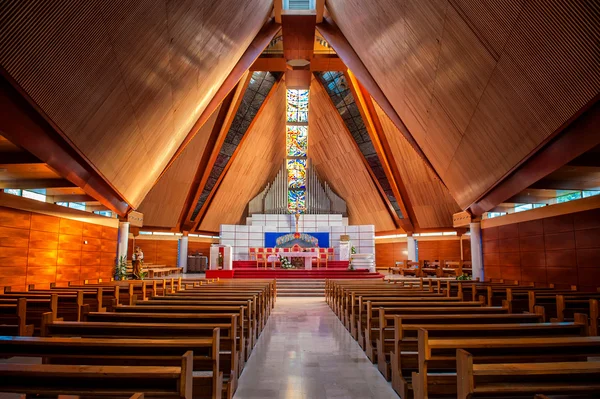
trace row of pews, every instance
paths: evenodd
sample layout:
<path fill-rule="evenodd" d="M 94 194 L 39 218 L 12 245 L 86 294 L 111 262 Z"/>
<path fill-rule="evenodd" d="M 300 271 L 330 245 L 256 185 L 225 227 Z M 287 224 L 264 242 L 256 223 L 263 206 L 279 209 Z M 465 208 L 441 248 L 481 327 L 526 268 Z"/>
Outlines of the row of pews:
<path fill-rule="evenodd" d="M 445 277 L 456 277 L 464 275 L 472 275 L 472 266 L 471 261 L 453 260 L 423 260 L 417 261 L 405 260 L 395 261 L 395 267 L 388 268 L 391 274 L 398 274 L 404 277 L 426 277 L 431 276 L 440 278 Z"/>
<path fill-rule="evenodd" d="M 111 281 L 44 289 L 29 287 L 28 291 L 18 292 L 7 289 L 0 296 L 0 352 L 3 359 L 42 358 L 42 364 L 24 364 L 7 361 L 0 363 L 0 391 L 35 396 L 77 395 L 81 398 L 95 397 L 120 398 L 232 398 L 237 386 L 237 382 L 274 306 L 276 295 L 275 280 L 246 280 L 178 279 L 131 281 Z"/>
<path fill-rule="evenodd" d="M 580 292 L 574 287 L 564 290 L 548 287 L 538 287 L 503 281 L 489 282 L 428 279 L 415 279 L 382 281 L 346 280 L 327 280 L 326 285 L 326 301 L 340 320 L 401 398 L 450 397 L 454 398 L 529 397 L 555 394 L 582 395 L 577 397 L 600 397 L 600 362 L 593 358 L 600 356 L 600 338 L 598 334 L 598 292 Z"/>

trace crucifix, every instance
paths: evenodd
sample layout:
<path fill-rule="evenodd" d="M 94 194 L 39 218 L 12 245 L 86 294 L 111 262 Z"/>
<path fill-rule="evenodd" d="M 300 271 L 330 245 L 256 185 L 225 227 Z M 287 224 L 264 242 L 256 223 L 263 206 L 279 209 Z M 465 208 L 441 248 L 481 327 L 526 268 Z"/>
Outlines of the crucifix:
<path fill-rule="evenodd" d="M 293 208 L 294 212 L 295 220 L 295 232 L 294 237 L 298 239 L 300 235 L 299 230 L 299 220 L 301 212 L 301 211 L 306 210 L 304 206 L 301 207 L 299 203 L 299 198 L 298 200 L 297 198 L 295 207 Z"/>

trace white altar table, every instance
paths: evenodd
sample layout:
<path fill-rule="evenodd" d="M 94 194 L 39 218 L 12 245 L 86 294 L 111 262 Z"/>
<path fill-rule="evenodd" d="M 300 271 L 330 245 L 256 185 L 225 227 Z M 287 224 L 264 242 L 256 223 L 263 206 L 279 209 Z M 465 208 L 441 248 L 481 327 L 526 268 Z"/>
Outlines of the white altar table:
<path fill-rule="evenodd" d="M 308 270 L 312 270 L 312 258 L 318 258 L 319 253 L 317 252 L 278 252 L 278 255 L 284 257 L 288 258 L 299 257 L 303 257 L 304 259 L 305 265 L 305 269 Z"/>

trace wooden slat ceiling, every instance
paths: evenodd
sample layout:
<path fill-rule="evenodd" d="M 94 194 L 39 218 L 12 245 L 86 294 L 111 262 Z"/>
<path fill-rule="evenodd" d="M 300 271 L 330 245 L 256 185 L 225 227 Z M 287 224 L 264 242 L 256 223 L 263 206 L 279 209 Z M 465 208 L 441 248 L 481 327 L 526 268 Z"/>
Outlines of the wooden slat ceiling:
<path fill-rule="evenodd" d="M 196 135 L 178 158 L 145 197 L 138 210 L 144 214 L 144 224 L 148 226 L 173 228 L 177 225 L 180 214 L 201 159 L 206 149 L 206 145 L 220 109 L 217 109 Z"/>
<path fill-rule="evenodd" d="M 349 220 L 349 224 L 374 224 L 376 231 L 385 231 L 397 229 L 394 222 L 367 169 L 363 162 L 361 153 L 354 142 L 343 121 L 321 84 L 313 78 L 310 94 L 309 121 L 309 145 L 308 155 L 317 171 L 321 180 L 328 182 L 336 193 L 347 202 Z"/>
<path fill-rule="evenodd" d="M 395 160 L 402 180 L 405 186 L 419 228 L 453 227 L 452 215 L 461 210 L 445 187 L 402 135 L 380 107 L 374 101 L 374 105 L 385 135 L 395 156 Z"/>
<path fill-rule="evenodd" d="M 566 122 L 594 98 L 600 90 L 600 73 L 597 56 L 600 52 L 598 9 L 592 2 L 568 2 L 556 0 L 504 0 L 500 1 L 460 0 L 378 0 L 359 2 L 328 0 L 327 5 L 329 12 L 407 127 L 461 208 L 467 208 L 546 141 Z"/>
<path fill-rule="evenodd" d="M 285 84 L 279 84 L 266 103 L 240 145 L 237 153 L 230 167 L 215 194 L 199 226 L 199 231 L 220 231 L 220 224 L 234 224 L 245 223 L 243 219 L 248 202 L 253 198 L 273 180 L 285 157 L 285 112 L 286 102 L 285 93 L 286 89 Z"/>
<path fill-rule="evenodd" d="M 188 132 L 270 14 L 273 2 L 266 0 L 246 0 L 242 8 L 237 0 L 189 0 L 185 1 L 143 0 L 87 2 L 54 1 L 48 4 L 44 2 L 10 0 L 3 3 L 3 12 L 0 18 L 0 64 L 48 118 L 76 148 L 134 207 L 138 206 Z"/>

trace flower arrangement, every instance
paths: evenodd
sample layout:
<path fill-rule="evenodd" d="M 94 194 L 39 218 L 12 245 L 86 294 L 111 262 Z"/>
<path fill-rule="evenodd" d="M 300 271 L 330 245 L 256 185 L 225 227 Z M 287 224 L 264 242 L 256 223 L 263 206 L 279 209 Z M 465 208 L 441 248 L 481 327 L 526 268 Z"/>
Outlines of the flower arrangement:
<path fill-rule="evenodd" d="M 464 273 L 460 276 L 458 276 L 457 275 L 456 280 L 472 280 L 471 276 L 467 275 L 469 274 Z"/>
<path fill-rule="evenodd" d="M 281 268 L 284 269 L 293 269 L 295 268 L 287 257 L 279 256 L 279 260 L 281 264 Z"/>
<path fill-rule="evenodd" d="M 351 246 L 351 254 L 356 254 L 357 252 L 356 253 L 356 248 L 353 246 Z"/>

